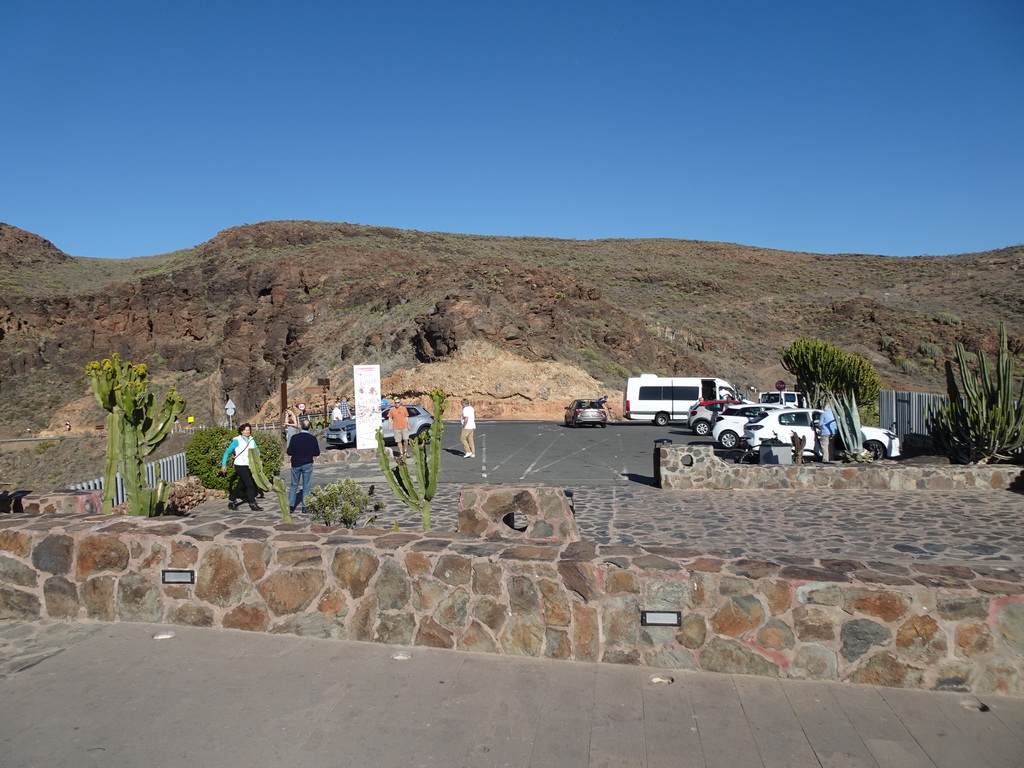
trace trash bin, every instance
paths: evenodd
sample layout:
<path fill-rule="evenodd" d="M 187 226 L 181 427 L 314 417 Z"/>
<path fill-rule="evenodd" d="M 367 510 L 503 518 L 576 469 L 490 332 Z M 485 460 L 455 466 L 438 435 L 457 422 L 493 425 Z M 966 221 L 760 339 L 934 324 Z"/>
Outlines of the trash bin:
<path fill-rule="evenodd" d="M 759 464 L 793 464 L 793 449 L 791 445 L 787 444 L 777 444 L 761 443 L 759 446 Z"/>
<path fill-rule="evenodd" d="M 672 439 L 664 438 L 659 438 L 654 441 L 653 472 L 654 485 L 658 488 L 662 487 L 660 467 L 660 450 L 664 445 L 673 443 Z"/>

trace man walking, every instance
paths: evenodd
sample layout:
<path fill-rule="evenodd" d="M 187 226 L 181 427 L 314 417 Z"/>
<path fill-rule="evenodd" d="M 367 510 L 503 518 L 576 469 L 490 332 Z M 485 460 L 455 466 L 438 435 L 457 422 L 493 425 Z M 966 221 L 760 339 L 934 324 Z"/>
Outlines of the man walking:
<path fill-rule="evenodd" d="M 401 398 L 395 398 L 395 404 L 388 410 L 388 424 L 393 433 L 399 456 L 408 456 L 408 443 L 410 428 L 408 409 L 403 405 Z"/>
<path fill-rule="evenodd" d="M 317 438 L 309 432 L 310 422 L 307 418 L 301 418 L 300 423 L 301 431 L 293 437 L 287 447 L 286 452 L 291 458 L 291 481 L 288 495 L 289 511 L 295 511 L 298 500 L 299 484 L 302 484 L 301 500 L 303 513 L 307 512 L 305 502 L 311 490 L 314 458 L 320 455 L 320 450 Z"/>
<path fill-rule="evenodd" d="M 474 439 L 475 423 L 475 410 L 468 399 L 462 398 L 462 414 L 461 421 L 462 427 L 460 440 L 464 449 L 464 457 L 467 458 L 475 457 L 475 443 Z"/>
<path fill-rule="evenodd" d="M 343 396 L 338 406 L 341 412 L 341 418 L 342 420 L 350 418 L 352 416 L 351 407 L 346 397 Z"/>
<path fill-rule="evenodd" d="M 819 438 L 821 454 L 821 462 L 832 462 L 832 441 L 833 437 L 837 432 L 837 423 L 831 405 L 826 405 L 819 419 Z"/>

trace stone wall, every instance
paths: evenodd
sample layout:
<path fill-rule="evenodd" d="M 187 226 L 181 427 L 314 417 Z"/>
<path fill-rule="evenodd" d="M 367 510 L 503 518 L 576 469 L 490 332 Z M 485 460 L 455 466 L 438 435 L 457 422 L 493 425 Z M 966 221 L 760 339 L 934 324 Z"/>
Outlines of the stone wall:
<path fill-rule="evenodd" d="M 679 548 L 606 546 L 589 542 L 489 539 L 453 532 L 390 532 L 281 523 L 272 516 L 206 514 L 193 518 L 130 518 L 59 513 L 46 515 L 9 515 L 0 520 L 0 620 L 52 619 L 155 622 L 543 657 L 824 680 L 840 680 L 904 687 L 1024 695 L 1024 574 L 1002 566 L 944 566 L 804 558 L 730 559 Z M 680 611 L 680 626 L 641 626 L 641 610 Z M 163 569 L 194 571 L 195 584 L 162 584 Z"/>
<path fill-rule="evenodd" d="M 22 511 L 29 514 L 75 513 L 93 515 L 103 513 L 103 490 L 77 491 L 62 490 L 45 493 L 31 493 L 21 499 Z M 167 505 L 168 514 L 177 515 L 186 515 L 212 496 L 225 496 L 223 492 L 209 490 L 204 487 L 198 477 L 189 476 L 170 483 Z M 114 510 L 114 514 L 122 514 L 127 511 L 127 503 Z"/>
<path fill-rule="evenodd" d="M 660 484 L 664 489 L 693 490 L 735 489 L 740 490 L 771 489 L 812 489 L 817 488 L 879 490 L 946 490 L 976 488 L 995 489 L 1024 488 L 1024 468 L 1012 465 L 976 466 L 950 465 L 910 466 L 892 462 L 882 462 L 863 464 L 823 464 L 818 462 L 784 465 L 752 465 L 727 462 L 715 456 L 712 447 L 705 445 L 670 445 L 660 447 Z"/>

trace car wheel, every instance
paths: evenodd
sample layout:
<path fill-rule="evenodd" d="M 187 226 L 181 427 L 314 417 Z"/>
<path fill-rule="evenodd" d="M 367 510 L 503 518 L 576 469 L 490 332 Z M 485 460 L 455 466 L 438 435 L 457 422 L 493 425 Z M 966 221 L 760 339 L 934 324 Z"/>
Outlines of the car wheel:
<path fill-rule="evenodd" d="M 666 426 L 669 422 L 669 414 L 662 412 L 656 415 L 653 421 L 654 424 L 661 427 Z"/>
<path fill-rule="evenodd" d="M 871 455 L 873 460 L 878 460 L 887 458 L 885 446 L 881 442 L 872 440 L 865 443 L 864 447 Z"/>
<path fill-rule="evenodd" d="M 736 447 L 738 443 L 738 434 L 732 431 L 726 430 L 719 435 L 719 442 L 722 447 L 727 449 L 731 449 Z"/>
<path fill-rule="evenodd" d="M 607 424 L 607 423 L 602 422 L 598 425 L 602 428 L 606 428 Z"/>
<path fill-rule="evenodd" d="M 696 421 L 692 426 L 692 432 L 696 435 L 701 436 L 705 436 L 709 434 L 711 430 L 709 422 L 702 419 Z"/>
<path fill-rule="evenodd" d="M 430 429 L 430 425 L 424 425 L 413 435 L 416 437 L 425 437 L 429 438 Z"/>

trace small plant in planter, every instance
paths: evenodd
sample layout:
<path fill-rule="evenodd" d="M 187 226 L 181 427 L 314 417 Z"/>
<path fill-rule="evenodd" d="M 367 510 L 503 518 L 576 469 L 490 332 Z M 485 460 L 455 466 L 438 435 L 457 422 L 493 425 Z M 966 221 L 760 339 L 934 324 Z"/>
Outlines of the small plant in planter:
<path fill-rule="evenodd" d="M 337 482 L 315 488 L 306 500 L 306 508 L 312 521 L 323 525 L 334 526 L 340 525 L 349 528 L 354 528 L 361 515 L 373 513 L 363 524 L 372 525 L 377 519 L 376 513 L 385 508 L 385 502 L 374 497 L 376 487 L 371 485 L 368 491 L 364 491 L 357 483 L 349 477 Z"/>

